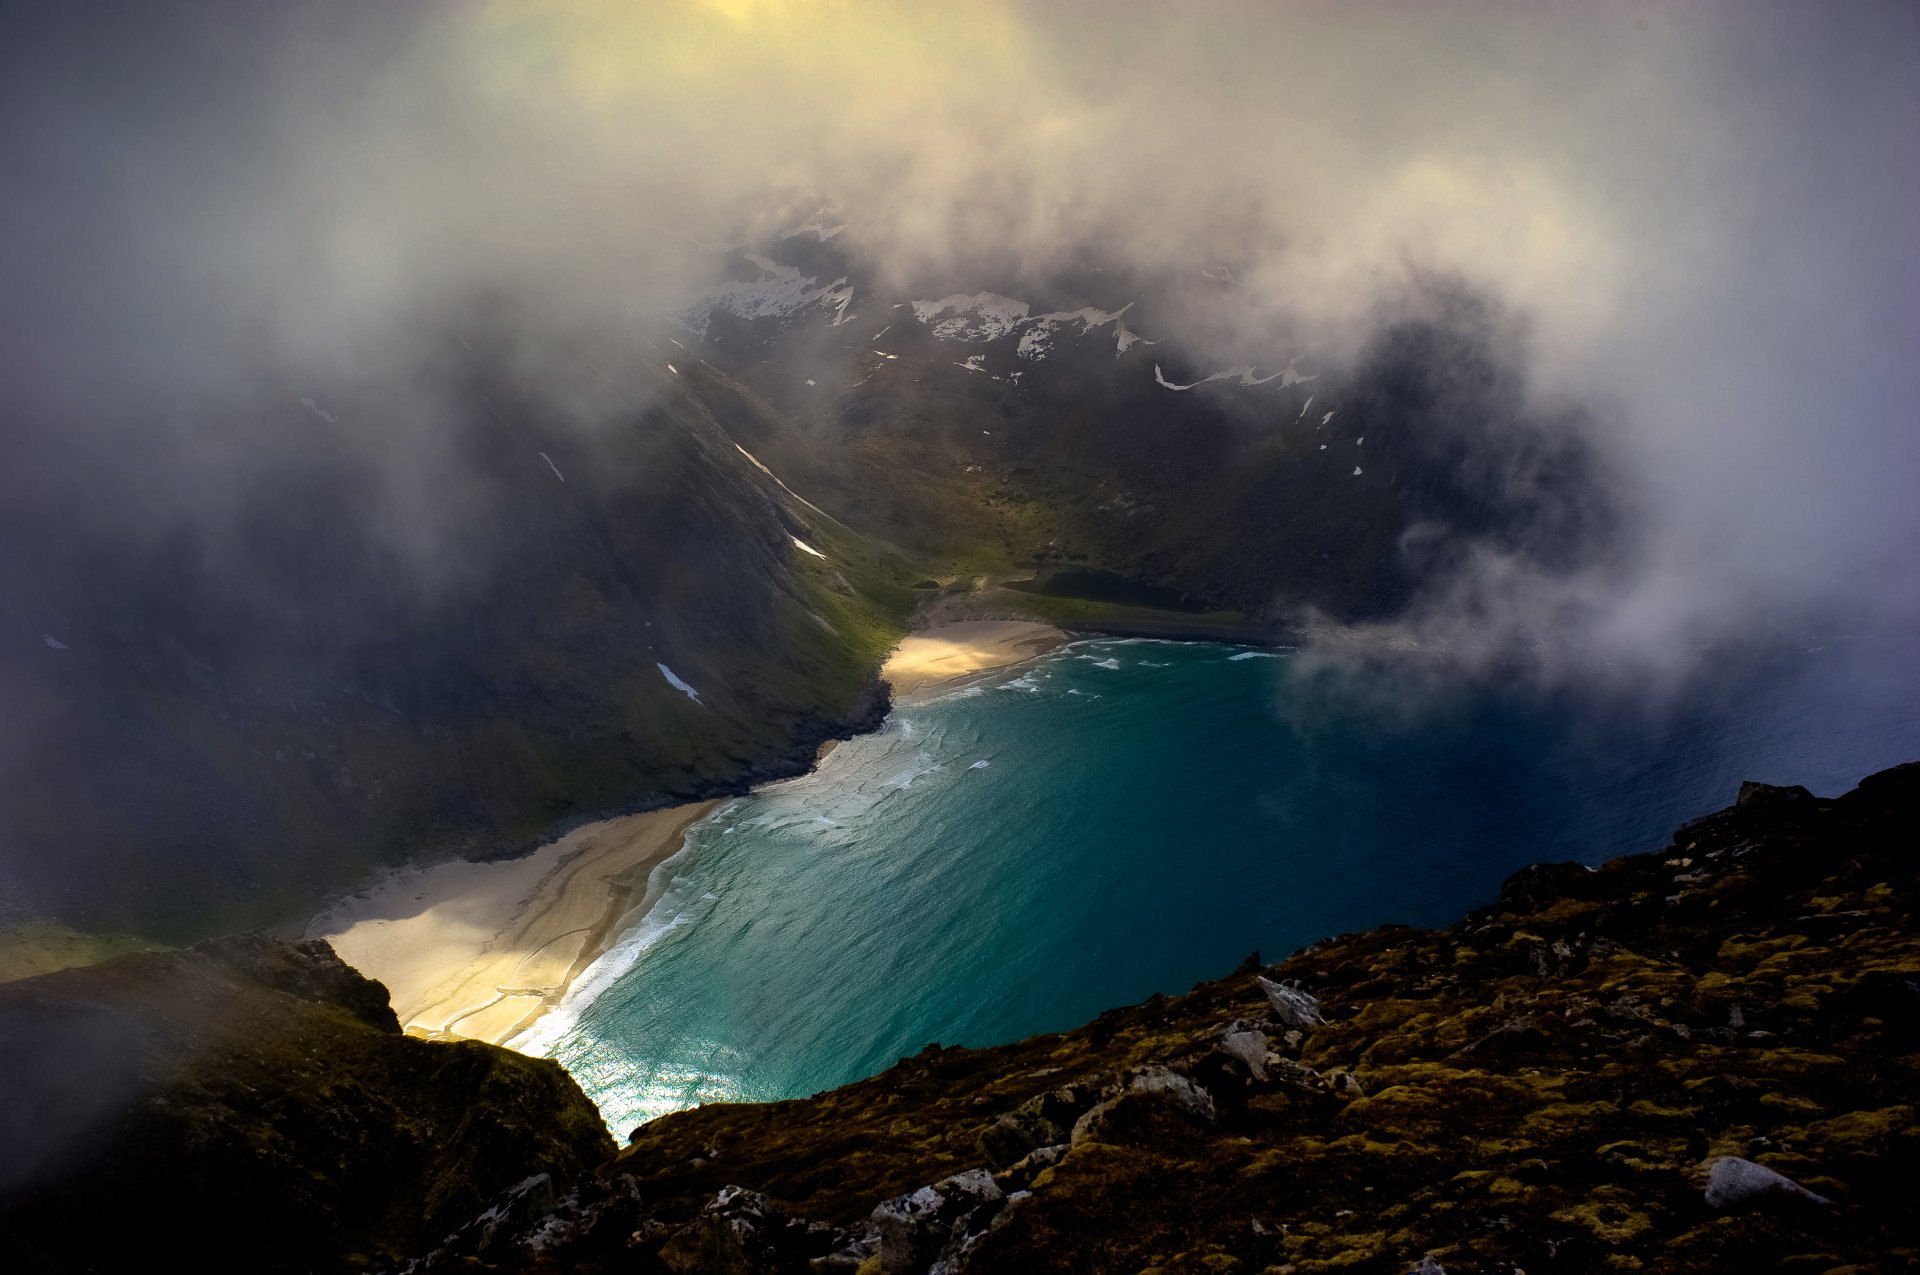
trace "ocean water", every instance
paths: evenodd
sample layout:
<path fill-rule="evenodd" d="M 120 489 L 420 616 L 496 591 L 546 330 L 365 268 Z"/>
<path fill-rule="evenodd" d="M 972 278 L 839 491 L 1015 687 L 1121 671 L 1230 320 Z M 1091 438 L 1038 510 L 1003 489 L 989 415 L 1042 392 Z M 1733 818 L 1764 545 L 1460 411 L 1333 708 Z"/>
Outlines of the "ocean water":
<path fill-rule="evenodd" d="M 897 711 L 878 732 L 840 745 L 814 773 L 730 802 L 691 832 L 686 850 L 656 871 L 665 893 L 523 1043 L 568 1065 L 619 1136 L 643 1120 L 700 1102 L 800 1097 L 872 1074 L 928 1043 L 983 1045 L 1080 1024 L 1104 1009 L 1223 975 L 1254 948 L 1271 961 L 1322 937 L 1388 922 L 1444 924 L 1491 898 L 1505 875 L 1528 862 L 1601 859 L 1661 847 L 1681 821 L 1728 804 L 1747 777 L 1839 793 L 1869 771 L 1920 756 L 1920 677 L 1906 651 L 1860 644 L 1729 658 L 1706 653 L 1688 691 L 1649 707 L 1617 692 L 1544 694 L 1496 684 L 1445 693 L 1423 685 L 1341 685 L 1307 675 L 1298 655 L 1205 644 L 1096 640 Z"/>

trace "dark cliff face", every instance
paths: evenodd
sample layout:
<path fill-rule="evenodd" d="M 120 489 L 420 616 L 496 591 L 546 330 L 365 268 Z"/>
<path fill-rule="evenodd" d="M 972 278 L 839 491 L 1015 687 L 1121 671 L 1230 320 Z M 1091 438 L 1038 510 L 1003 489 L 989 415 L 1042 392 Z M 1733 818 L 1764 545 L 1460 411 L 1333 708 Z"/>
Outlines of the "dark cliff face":
<path fill-rule="evenodd" d="M 445 507 L 421 513 L 438 535 L 432 564 L 405 561 L 377 511 L 379 476 L 354 469 L 322 438 L 221 498 L 233 505 L 227 529 L 135 534 L 96 513 L 9 507 L 0 572 L 21 637 L 0 659 L 0 701 L 18 746 L 0 757 L 0 896 L 84 926 L 183 935 L 276 921 L 383 860 L 446 849 L 479 856 L 522 850 L 567 824 L 751 782 L 805 766 L 819 740 L 866 726 L 885 704 L 872 674 L 910 600 L 868 543 L 792 498 L 739 450 L 715 415 L 751 412 L 738 385 L 689 363 L 645 414 L 590 432 L 557 425 L 498 381 L 475 382 L 471 415 L 454 433 Z M 295 405 L 289 433 L 344 428 Z M 661 663 L 701 693 L 697 703 L 666 680 Z M 797 534 L 829 556 L 819 560 L 793 546 Z"/>
<path fill-rule="evenodd" d="M 1224 980 L 1108 1013 L 1077 1031 L 980 1051 L 931 1047 L 878 1077 L 803 1101 L 702 1107 L 648 1123 L 597 1180 L 553 1206 L 508 1199 L 428 1268 L 708 1272 L 1341 1271 L 1904 1270 L 1920 1258 L 1920 1222 L 1908 1184 L 1920 1169 L 1919 952 L 1913 848 L 1920 843 L 1920 763 L 1877 774 L 1837 801 L 1750 784 L 1736 806 L 1683 828 L 1669 848 L 1603 866 L 1547 865 L 1515 874 L 1497 901 L 1443 932 L 1391 927 L 1326 941 L 1275 967 L 1250 963 Z"/>
<path fill-rule="evenodd" d="M 18 1272 L 187 1268 L 303 1272 L 357 1265 L 381 1253 L 422 1250 L 480 1210 L 490 1198 L 532 1175 L 567 1185 L 613 1151 L 594 1108 L 559 1065 L 479 1043 L 440 1044 L 401 1036 L 384 988 L 343 965 L 327 946 L 243 937 L 0 985 L 0 1266 Z"/>

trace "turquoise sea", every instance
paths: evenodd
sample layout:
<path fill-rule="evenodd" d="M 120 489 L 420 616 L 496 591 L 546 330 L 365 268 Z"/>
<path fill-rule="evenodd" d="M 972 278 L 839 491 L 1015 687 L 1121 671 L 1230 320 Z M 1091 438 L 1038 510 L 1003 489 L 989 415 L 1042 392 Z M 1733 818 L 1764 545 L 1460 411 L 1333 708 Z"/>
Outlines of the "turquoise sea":
<path fill-rule="evenodd" d="M 983 1045 L 1079 1024 L 1106 1008 L 1225 974 L 1254 948 L 1274 960 L 1321 937 L 1387 922 L 1445 924 L 1491 898 L 1508 872 L 1535 861 L 1599 859 L 1663 846 L 1679 822 L 1729 803 L 1747 777 L 1839 793 L 1867 772 L 1920 756 L 1920 677 L 1906 653 L 1861 643 L 1730 657 L 1706 652 L 1686 691 L 1649 704 L 1620 692 L 1541 691 L 1483 679 L 1469 688 L 1310 676 L 1301 655 L 1206 644 L 1097 639 L 895 711 L 880 731 L 840 745 L 814 773 L 730 802 L 691 833 L 686 850 L 656 871 L 663 894 L 542 1025 L 539 1047 L 570 1067 L 620 1137 L 644 1119 L 705 1101 L 800 1097 L 871 1074 L 929 1043 Z"/>

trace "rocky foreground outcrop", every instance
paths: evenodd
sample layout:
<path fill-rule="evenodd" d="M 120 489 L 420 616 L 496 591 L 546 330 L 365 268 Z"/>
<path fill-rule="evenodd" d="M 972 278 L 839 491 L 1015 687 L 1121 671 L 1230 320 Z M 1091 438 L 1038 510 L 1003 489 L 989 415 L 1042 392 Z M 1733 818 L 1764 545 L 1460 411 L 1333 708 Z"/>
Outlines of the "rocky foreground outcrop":
<path fill-rule="evenodd" d="M 877 1077 L 806 1101 L 705 1107 L 650 1122 L 600 1175 L 570 1193 L 544 1181 L 522 1186 L 414 1264 L 414 1269 L 710 1273 L 1225 1272 L 1873 1271 L 1911 1268 L 1920 1257 L 1920 1227 L 1910 1183 L 1920 1179 L 1920 935 L 1915 926 L 1915 856 L 1920 847 L 1920 764 L 1878 774 L 1841 799 L 1749 784 L 1734 807 L 1686 826 L 1668 849 L 1602 866 L 1544 865 L 1514 875 L 1493 904 L 1443 932 L 1392 927 L 1326 941 L 1273 968 L 1253 960 L 1224 980 L 1107 1013 L 1079 1030 L 985 1050 L 930 1048 Z"/>
<path fill-rule="evenodd" d="M 402 1036 L 383 986 L 352 971 L 325 945 L 251 937 L 214 941 L 183 952 L 139 955 L 0 985 L 0 1269 L 11 1273 L 161 1270 L 300 1272 L 357 1268 L 425 1248 L 478 1213 L 509 1186 L 535 1174 L 567 1185 L 609 1158 L 614 1148 L 593 1107 L 560 1065 L 476 1042 L 432 1043 Z"/>
<path fill-rule="evenodd" d="M 695 1275 L 977 1275 L 984 1272 L 1255 1272 L 1884 1271 L 1919 1265 L 1920 933 L 1914 922 L 1920 764 L 1876 774 L 1842 799 L 1749 784 L 1734 807 L 1686 826 L 1662 853 L 1518 872 L 1490 905 L 1443 932 L 1392 927 L 1330 940 L 1271 967 L 1253 958 L 1226 979 L 1102 1015 L 1081 1029 L 991 1049 L 928 1049 L 876 1077 L 805 1101 L 711 1105 L 646 1124 L 616 1156 L 590 1105 L 558 1066 L 483 1045 L 422 1042 L 398 1036 L 383 989 L 343 967 L 324 945 L 235 940 L 0 985 L 0 1270 L 154 1269 L 589 1272 Z"/>

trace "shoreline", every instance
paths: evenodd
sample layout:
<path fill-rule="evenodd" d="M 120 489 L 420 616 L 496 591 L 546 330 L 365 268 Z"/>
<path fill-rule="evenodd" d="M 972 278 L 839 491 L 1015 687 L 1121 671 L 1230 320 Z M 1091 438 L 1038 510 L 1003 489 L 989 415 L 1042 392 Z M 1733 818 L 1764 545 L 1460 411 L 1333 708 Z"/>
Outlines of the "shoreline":
<path fill-rule="evenodd" d="M 909 702 L 972 676 L 1011 667 L 1045 655 L 1072 640 L 1069 633 L 1051 624 L 1021 620 L 969 620 L 946 623 L 909 633 L 898 643 L 880 670 L 880 677 L 889 683 L 896 703 Z"/>
<path fill-rule="evenodd" d="M 430 1039 L 473 1039 L 509 1047 L 563 1000 L 582 974 L 617 941 L 622 922 L 646 913 L 654 871 L 685 848 L 689 830 L 726 800 L 715 798 L 587 823 L 519 858 L 486 862 L 460 860 L 392 872 L 356 893 L 334 899 L 307 923 L 303 937 L 328 941 L 345 962 L 385 985 L 405 1033 Z M 1024 621 L 965 621 L 918 630 L 903 637 L 878 673 L 903 704 L 973 676 L 1024 663 L 1068 643 L 1071 635 L 1050 625 Z M 815 766 L 824 761 L 838 741 L 828 740 L 816 753 Z"/>
<path fill-rule="evenodd" d="M 722 802 L 715 798 L 587 824 L 519 859 L 489 862 L 458 861 L 390 874 L 367 889 L 336 901 L 309 922 L 304 937 L 327 940 L 344 961 L 387 986 L 397 1016 L 406 1034 L 433 1039 L 472 1039 L 503 1045 L 535 1025 L 609 943 L 612 931 L 656 868 L 684 848 L 687 831 Z"/>

